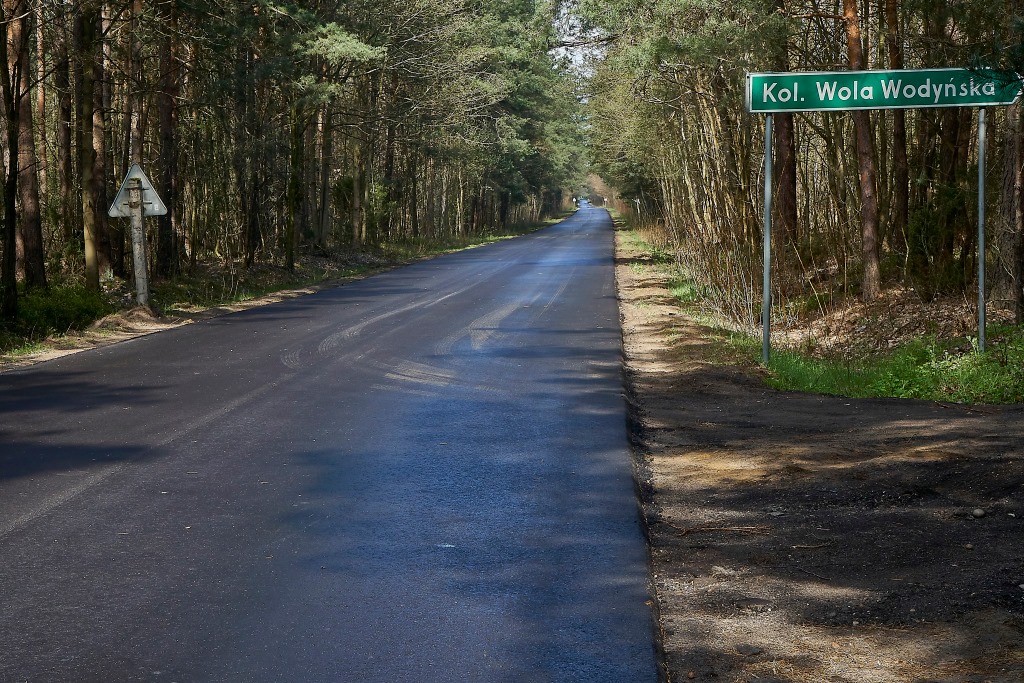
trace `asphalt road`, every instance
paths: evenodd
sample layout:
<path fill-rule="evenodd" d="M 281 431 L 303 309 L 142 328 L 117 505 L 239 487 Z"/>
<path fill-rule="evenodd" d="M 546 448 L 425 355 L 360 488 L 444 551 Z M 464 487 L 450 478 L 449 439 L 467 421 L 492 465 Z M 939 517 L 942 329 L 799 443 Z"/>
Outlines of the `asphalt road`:
<path fill-rule="evenodd" d="M 533 235 L 432 260 L 324 292 L 199 323 L 0 375 L 0 681 L 300 681 L 654 682 L 657 678 L 647 588 L 647 560 L 633 492 L 620 373 L 620 331 L 613 281 L 611 224 L 604 210 L 585 208 L 564 223 Z"/>

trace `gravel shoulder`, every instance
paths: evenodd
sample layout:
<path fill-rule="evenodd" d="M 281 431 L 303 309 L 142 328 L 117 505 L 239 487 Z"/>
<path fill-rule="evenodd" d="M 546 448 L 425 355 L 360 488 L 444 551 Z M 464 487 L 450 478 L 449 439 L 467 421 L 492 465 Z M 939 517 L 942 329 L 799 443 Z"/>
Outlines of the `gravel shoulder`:
<path fill-rule="evenodd" d="M 844 683 L 1021 683 L 1024 672 L 1024 407 L 977 407 L 897 400 L 861 400 L 775 391 L 765 387 L 754 369 L 709 363 L 709 334 L 680 312 L 646 256 L 617 239 L 617 274 L 634 437 L 650 543 L 652 574 L 669 681 Z"/>

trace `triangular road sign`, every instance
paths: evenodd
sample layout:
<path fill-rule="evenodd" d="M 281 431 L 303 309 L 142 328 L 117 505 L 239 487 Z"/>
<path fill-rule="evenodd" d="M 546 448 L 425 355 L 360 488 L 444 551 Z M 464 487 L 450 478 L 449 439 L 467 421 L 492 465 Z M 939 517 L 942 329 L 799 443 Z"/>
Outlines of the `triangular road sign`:
<path fill-rule="evenodd" d="M 113 202 L 108 210 L 108 216 L 127 218 L 131 216 L 129 205 L 129 182 L 137 178 L 141 181 L 142 191 L 143 213 L 147 216 L 157 216 L 167 214 L 168 210 L 146 175 L 138 164 L 133 164 L 129 170 Z"/>

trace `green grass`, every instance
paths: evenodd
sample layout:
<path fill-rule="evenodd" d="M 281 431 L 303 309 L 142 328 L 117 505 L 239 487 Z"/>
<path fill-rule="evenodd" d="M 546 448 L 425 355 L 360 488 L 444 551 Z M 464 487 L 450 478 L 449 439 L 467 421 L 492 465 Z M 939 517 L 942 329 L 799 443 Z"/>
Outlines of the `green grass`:
<path fill-rule="evenodd" d="M 866 355 L 856 358 L 818 358 L 790 350 L 773 349 L 767 369 L 766 383 L 779 390 L 808 392 L 850 397 L 889 397 L 965 403 L 1024 404 L 1024 326 L 992 326 L 987 331 L 987 353 L 977 353 L 977 340 L 969 338 L 942 340 L 931 337 L 918 338 L 887 353 Z M 668 288 L 686 314 L 701 325 L 714 344 L 707 360 L 716 363 L 755 366 L 761 362 L 761 337 L 730 331 L 723 322 L 699 307 L 699 284 L 680 271 L 675 261 L 648 244 L 634 231 L 626 231 L 625 238 L 649 255 L 653 264 L 668 280 Z M 815 299 L 807 308 L 819 303 Z"/>
<path fill-rule="evenodd" d="M 970 403 L 1007 404 L 1024 403 L 1024 331 L 1019 327 L 992 328 L 987 354 L 976 352 L 976 340 L 965 339 L 942 341 L 931 338 L 918 339 L 889 353 L 853 361 L 834 359 L 815 359 L 790 351 L 775 351 L 768 365 L 769 384 L 777 388 L 853 397 L 893 397 Z"/>
<path fill-rule="evenodd" d="M 693 306 L 698 302 L 699 292 L 698 286 L 696 282 L 687 276 L 681 274 L 677 274 L 669 279 L 668 288 L 673 297 L 685 306 Z"/>

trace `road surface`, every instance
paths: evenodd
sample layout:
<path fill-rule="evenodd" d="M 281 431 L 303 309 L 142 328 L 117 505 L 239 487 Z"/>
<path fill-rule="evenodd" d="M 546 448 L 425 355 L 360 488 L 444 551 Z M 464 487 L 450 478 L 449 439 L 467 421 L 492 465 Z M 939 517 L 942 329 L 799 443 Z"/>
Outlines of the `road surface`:
<path fill-rule="evenodd" d="M 187 326 L 0 375 L 0 681 L 309 681 L 654 682 L 657 678 L 647 588 L 647 559 L 634 497 L 620 377 L 620 331 L 613 281 L 611 224 L 604 210 L 585 208 L 564 223 L 533 235 L 442 257 L 324 292 Z"/>

